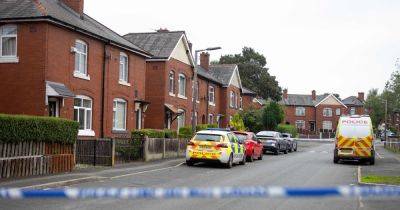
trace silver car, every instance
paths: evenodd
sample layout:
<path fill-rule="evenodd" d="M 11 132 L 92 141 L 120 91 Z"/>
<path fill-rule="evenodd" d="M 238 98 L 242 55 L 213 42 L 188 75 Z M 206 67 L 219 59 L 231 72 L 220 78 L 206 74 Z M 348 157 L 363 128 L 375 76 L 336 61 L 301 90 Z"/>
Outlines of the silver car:
<path fill-rule="evenodd" d="M 289 151 L 289 147 L 287 141 L 283 138 L 281 133 L 274 131 L 261 131 L 256 134 L 256 135 L 258 139 L 262 141 L 263 147 L 263 153 L 272 152 L 276 155 L 279 155 L 280 152 L 282 152 L 286 155 Z"/>
<path fill-rule="evenodd" d="M 297 151 L 297 141 L 293 139 L 291 134 L 287 133 L 282 133 L 283 138 L 286 140 L 289 145 L 289 152 Z"/>

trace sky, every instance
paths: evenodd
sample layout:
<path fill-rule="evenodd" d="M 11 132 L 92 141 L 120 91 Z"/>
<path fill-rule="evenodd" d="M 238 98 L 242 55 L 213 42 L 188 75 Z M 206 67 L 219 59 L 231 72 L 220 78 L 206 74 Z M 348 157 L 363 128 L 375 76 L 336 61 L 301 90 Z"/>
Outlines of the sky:
<path fill-rule="evenodd" d="M 203 0 L 199 1 L 183 0 L 149 0 L 143 1 L 121 0 L 106 1 L 102 0 L 85 0 L 85 13 L 122 35 L 132 32 L 151 32 L 161 28 L 166 28 L 170 30 L 184 30 L 194 49 L 201 49 L 209 47 L 220 46 L 221 50 L 210 52 L 212 60 L 218 60 L 221 55 L 240 53 L 244 46 L 252 47 L 266 57 L 270 74 L 276 76 L 280 86 L 288 89 L 288 93 L 310 94 L 312 89 L 320 93 L 339 93 L 342 98 L 362 92 L 367 92 L 372 88 L 377 88 L 381 91 L 395 68 L 396 59 L 400 57 L 400 1 L 396 0 L 239 0 Z"/>

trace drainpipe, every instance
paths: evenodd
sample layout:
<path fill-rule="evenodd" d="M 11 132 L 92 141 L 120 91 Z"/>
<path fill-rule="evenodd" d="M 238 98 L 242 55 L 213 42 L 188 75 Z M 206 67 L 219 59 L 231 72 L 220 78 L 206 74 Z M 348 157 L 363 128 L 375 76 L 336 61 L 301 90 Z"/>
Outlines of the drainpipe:
<path fill-rule="evenodd" d="M 207 106 L 206 111 L 206 124 L 210 123 L 208 122 L 209 116 L 208 117 L 209 113 L 209 82 L 207 79 L 207 87 L 206 102 L 206 108 Z M 214 89 L 214 99 L 215 97 L 215 87 Z"/>
<path fill-rule="evenodd" d="M 101 116 L 100 120 L 101 124 L 100 129 L 100 134 L 101 138 L 105 138 L 104 129 L 105 104 L 105 82 L 106 70 L 107 54 L 107 50 L 106 52 L 108 42 L 107 41 L 104 45 L 103 52 L 104 53 L 103 58 L 102 78 L 101 83 L 101 89 L 102 87 L 101 96 Z"/>

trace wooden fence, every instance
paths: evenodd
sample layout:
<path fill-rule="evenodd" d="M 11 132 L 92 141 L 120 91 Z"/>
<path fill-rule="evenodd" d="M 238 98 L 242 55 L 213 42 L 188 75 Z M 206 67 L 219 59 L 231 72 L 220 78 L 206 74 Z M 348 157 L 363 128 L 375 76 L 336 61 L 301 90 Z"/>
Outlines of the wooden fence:
<path fill-rule="evenodd" d="M 388 137 L 386 142 L 383 144 L 385 144 L 385 148 L 386 148 L 395 152 L 400 152 L 400 137 Z"/>
<path fill-rule="evenodd" d="M 71 171 L 75 166 L 75 158 L 72 144 L 49 143 L 41 142 L 22 142 L 18 143 L 0 143 L 0 177 L 3 178 L 19 177 L 37 175 L 41 175 L 65 172 Z"/>
<path fill-rule="evenodd" d="M 96 166 L 97 165 L 110 166 L 114 165 L 113 158 L 115 150 L 115 145 L 114 140 L 110 139 L 91 139 L 89 140 L 77 140 L 76 145 L 76 160 L 77 164 L 87 164 Z"/>
<path fill-rule="evenodd" d="M 160 159 L 178 157 L 183 157 L 185 154 L 186 147 L 187 143 L 187 139 L 174 138 L 176 139 L 156 138 L 145 138 L 144 142 L 143 151 L 144 160 L 146 161 Z"/>

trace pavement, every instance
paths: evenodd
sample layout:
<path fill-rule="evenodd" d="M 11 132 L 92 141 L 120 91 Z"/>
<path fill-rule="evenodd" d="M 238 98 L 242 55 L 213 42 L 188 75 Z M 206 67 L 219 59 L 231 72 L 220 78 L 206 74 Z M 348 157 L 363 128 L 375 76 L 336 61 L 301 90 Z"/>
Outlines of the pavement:
<path fill-rule="evenodd" d="M 341 164 L 333 164 L 333 143 L 327 142 L 299 142 L 298 152 L 278 155 L 265 155 L 263 160 L 247 164 L 243 166 L 236 166 L 231 169 L 226 169 L 217 165 L 201 164 L 191 167 L 181 164 L 183 160 L 171 160 L 120 168 L 91 171 L 71 174 L 101 177 L 99 179 L 67 184 L 62 187 L 179 187 L 248 186 L 265 186 L 312 187 L 347 185 L 357 185 L 358 163 L 348 162 Z M 316 209 L 320 210 L 343 209 L 369 209 L 397 210 L 400 205 L 400 199 L 381 199 L 375 198 L 371 199 L 357 198 L 318 198 L 296 199 L 290 198 L 274 199 L 240 198 L 238 199 L 201 199 L 137 200 L 94 199 L 80 200 L 47 199 L 27 200 L 0 200 L 0 209 L 111 209 L 115 210 L 122 209 L 160 209 L 167 210 L 190 209 L 269 209 Z M 22 186 L 31 186 L 36 177 L 30 183 L 27 178 L 22 182 L 15 181 L 15 185 Z M 385 165 L 384 158 L 377 157 L 375 166 Z M 13 186 L 13 182 L 9 181 L 4 185 Z"/>

